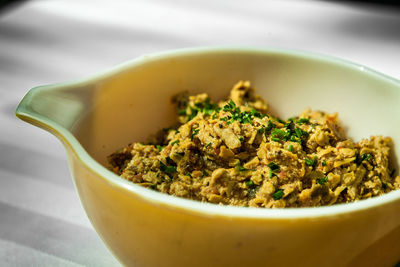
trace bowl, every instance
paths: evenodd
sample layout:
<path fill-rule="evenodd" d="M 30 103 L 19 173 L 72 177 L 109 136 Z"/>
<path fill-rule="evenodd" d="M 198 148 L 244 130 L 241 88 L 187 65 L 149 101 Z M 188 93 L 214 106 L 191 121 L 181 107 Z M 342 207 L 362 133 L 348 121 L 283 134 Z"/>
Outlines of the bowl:
<path fill-rule="evenodd" d="M 237 80 L 250 80 L 259 94 L 266 98 L 274 114 L 285 118 L 297 114 L 307 107 L 333 112 L 337 112 L 350 137 L 356 140 L 376 134 L 391 136 L 396 144 L 400 144 L 400 81 L 363 66 L 339 59 L 305 52 L 265 48 L 229 47 L 212 47 L 179 50 L 146 55 L 90 78 L 66 83 L 37 87 L 29 91 L 17 108 L 16 115 L 23 120 L 53 133 L 65 146 L 72 176 L 82 204 L 92 224 L 108 248 L 123 265 L 130 266 L 362 266 L 393 266 L 400 258 L 400 191 L 394 191 L 381 196 L 352 203 L 312 208 L 263 209 L 226 206 L 198 202 L 167 195 L 148 189 L 122 179 L 105 167 L 107 155 L 133 141 L 144 141 L 147 135 L 174 122 L 174 110 L 169 100 L 172 95 L 183 90 L 193 93 L 207 92 L 215 100 L 224 98 Z M 399 158 L 400 149 L 396 148 L 394 157 Z"/>

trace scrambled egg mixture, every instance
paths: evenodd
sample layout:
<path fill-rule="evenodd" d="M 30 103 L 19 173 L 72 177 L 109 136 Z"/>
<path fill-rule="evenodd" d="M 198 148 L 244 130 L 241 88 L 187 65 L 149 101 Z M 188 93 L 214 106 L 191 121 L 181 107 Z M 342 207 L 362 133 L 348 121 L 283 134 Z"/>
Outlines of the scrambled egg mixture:
<path fill-rule="evenodd" d="M 395 170 L 389 165 L 389 158 L 391 141 L 390 137 L 374 136 L 356 143 L 347 138 L 338 122 L 337 114 L 327 114 L 321 111 L 306 110 L 297 117 L 282 120 L 267 113 L 268 107 L 265 101 L 255 94 L 253 89 L 248 81 L 240 81 L 232 88 L 228 100 L 217 103 L 212 102 L 207 94 L 190 95 L 183 93 L 173 97 L 173 101 L 176 105 L 179 125 L 160 131 L 149 144 L 134 143 L 109 156 L 109 162 L 114 172 L 123 178 L 148 188 L 175 196 L 206 202 L 230 205 L 271 208 L 319 206 L 348 202 L 384 194 L 400 187 L 400 176 L 395 176 Z"/>

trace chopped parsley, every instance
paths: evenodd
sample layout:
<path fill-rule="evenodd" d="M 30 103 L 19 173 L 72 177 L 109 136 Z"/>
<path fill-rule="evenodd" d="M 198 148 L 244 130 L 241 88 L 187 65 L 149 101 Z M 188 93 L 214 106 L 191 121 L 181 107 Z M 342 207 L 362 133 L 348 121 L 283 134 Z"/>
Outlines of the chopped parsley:
<path fill-rule="evenodd" d="M 316 181 L 318 184 L 322 185 L 326 183 L 328 179 L 328 177 L 326 176 L 322 178 L 317 178 Z"/>
<path fill-rule="evenodd" d="M 326 166 L 326 160 L 322 160 L 322 164 L 321 162 L 322 166 Z"/>
<path fill-rule="evenodd" d="M 163 150 L 165 146 L 160 145 L 156 145 L 156 148 L 160 151 L 162 151 Z"/>
<path fill-rule="evenodd" d="M 293 152 L 293 145 L 289 145 L 288 147 L 288 151 Z"/>
<path fill-rule="evenodd" d="M 277 137 L 271 137 L 271 140 L 276 142 L 280 142 L 281 140 Z"/>
<path fill-rule="evenodd" d="M 282 198 L 284 195 L 284 191 L 281 189 L 278 190 L 274 193 L 273 193 L 272 197 L 273 195 L 274 200 L 278 200 Z"/>
<path fill-rule="evenodd" d="M 244 137 L 243 136 L 239 136 L 239 138 L 238 138 L 241 142 L 244 141 Z"/>

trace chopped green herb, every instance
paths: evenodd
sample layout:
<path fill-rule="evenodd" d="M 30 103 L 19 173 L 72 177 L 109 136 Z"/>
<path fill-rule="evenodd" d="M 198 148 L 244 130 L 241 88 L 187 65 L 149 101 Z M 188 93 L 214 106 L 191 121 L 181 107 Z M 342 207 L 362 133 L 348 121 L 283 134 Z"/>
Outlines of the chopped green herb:
<path fill-rule="evenodd" d="M 236 165 L 237 170 L 242 171 L 247 171 L 248 169 L 242 166 L 240 162 L 239 161 Z"/>
<path fill-rule="evenodd" d="M 301 119 L 297 120 L 297 123 L 300 124 L 309 123 L 309 119 L 307 118 L 299 118 Z"/>
<path fill-rule="evenodd" d="M 315 157 L 312 159 L 305 158 L 305 161 L 306 165 L 314 167 L 317 162 L 317 156 L 313 156 Z"/>
<path fill-rule="evenodd" d="M 293 145 L 289 145 L 288 147 L 288 151 L 292 152 L 293 150 Z"/>
<path fill-rule="evenodd" d="M 270 161 L 272 162 L 270 162 L 266 165 L 273 171 L 276 171 L 280 169 L 280 166 L 274 162 Z"/>
<path fill-rule="evenodd" d="M 247 181 L 246 182 L 247 187 L 251 188 L 252 187 L 254 186 L 254 182 L 251 180 Z"/>
<path fill-rule="evenodd" d="M 265 131 L 265 127 L 263 126 L 257 130 L 258 133 L 263 134 Z"/>
<path fill-rule="evenodd" d="M 326 166 L 326 160 L 322 160 L 322 164 L 321 162 L 322 166 Z"/>
<path fill-rule="evenodd" d="M 244 137 L 243 136 L 239 136 L 239 138 L 238 138 L 241 142 L 244 141 Z"/>
<path fill-rule="evenodd" d="M 194 137 L 195 136 L 199 133 L 199 129 L 194 129 L 192 132 L 191 137 L 192 142 Z"/>
<path fill-rule="evenodd" d="M 209 174 L 204 170 L 202 171 L 203 177 L 207 177 Z"/>
<path fill-rule="evenodd" d="M 273 171 L 272 171 L 270 168 L 268 177 L 271 178 L 275 175 Z"/>
<path fill-rule="evenodd" d="M 178 111 L 178 115 L 183 116 L 187 115 L 186 110 L 187 109 L 181 109 Z"/>
<path fill-rule="evenodd" d="M 328 177 L 326 176 L 322 178 L 317 178 L 316 181 L 318 184 L 322 185 L 326 183 L 328 179 Z"/>
<path fill-rule="evenodd" d="M 272 195 L 274 199 L 274 200 L 278 200 L 282 198 L 284 195 L 284 191 L 281 189 L 278 190 Z"/>
<path fill-rule="evenodd" d="M 216 119 L 218 115 L 220 110 L 222 109 L 218 107 L 218 108 L 215 109 L 213 115 L 212 114 L 212 119 Z"/>
<path fill-rule="evenodd" d="M 207 149 L 212 143 L 210 141 L 206 146 Z"/>
<path fill-rule="evenodd" d="M 195 108 L 190 107 L 191 112 L 188 117 L 188 121 L 192 120 L 198 113 L 198 109 L 193 109 Z"/>
<path fill-rule="evenodd" d="M 276 142 L 280 142 L 281 140 L 277 137 L 271 137 L 271 140 Z"/>
<path fill-rule="evenodd" d="M 295 131 L 296 136 L 300 139 L 302 135 L 302 130 L 300 128 L 296 128 Z"/>
<path fill-rule="evenodd" d="M 161 171 L 162 171 L 167 174 L 172 174 L 177 172 L 177 170 L 176 166 L 172 166 L 166 165 L 160 161 L 160 167 Z"/>
<path fill-rule="evenodd" d="M 274 128 L 276 128 L 276 125 L 275 124 L 270 121 L 272 120 L 269 120 L 268 123 L 266 130 L 266 131 L 270 131 Z"/>
<path fill-rule="evenodd" d="M 156 145 L 156 148 L 160 151 L 162 151 L 165 146 L 160 145 Z"/>
<path fill-rule="evenodd" d="M 230 100 L 223 108 L 224 111 L 230 111 L 236 108 L 236 106 L 232 99 L 230 99 Z"/>
<path fill-rule="evenodd" d="M 178 139 L 172 142 L 171 143 L 172 146 L 176 144 L 179 144 L 180 140 Z"/>
<path fill-rule="evenodd" d="M 191 178 L 193 178 L 190 172 L 189 171 L 186 175 L 190 177 Z"/>
<path fill-rule="evenodd" d="M 372 155 L 368 153 L 366 154 L 362 154 L 362 155 L 357 157 L 356 162 L 358 165 L 362 163 L 364 160 L 369 161 L 372 157 Z"/>
<path fill-rule="evenodd" d="M 271 133 L 273 136 L 283 138 L 286 134 L 286 132 L 280 129 L 276 128 L 274 128 L 271 132 Z"/>
<path fill-rule="evenodd" d="M 301 143 L 301 139 L 293 135 L 290 137 L 290 141 L 295 142 Z"/>

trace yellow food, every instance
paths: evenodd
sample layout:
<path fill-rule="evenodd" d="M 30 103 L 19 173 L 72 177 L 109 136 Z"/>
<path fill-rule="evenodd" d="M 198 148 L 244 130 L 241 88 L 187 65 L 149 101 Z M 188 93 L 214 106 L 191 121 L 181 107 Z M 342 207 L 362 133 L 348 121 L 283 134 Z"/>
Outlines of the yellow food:
<path fill-rule="evenodd" d="M 356 143 L 346 137 L 338 122 L 337 114 L 329 114 L 319 111 L 306 110 L 298 116 L 284 121 L 267 114 L 268 106 L 262 98 L 254 94 L 254 90 L 248 81 L 240 81 L 232 89 L 228 100 L 212 103 L 207 94 L 189 95 L 185 92 L 173 98 L 177 108 L 179 125 L 159 132 L 149 144 L 134 143 L 108 157 L 112 170 L 123 178 L 154 190 L 184 198 L 220 204 L 273 208 L 318 206 L 349 202 L 379 195 L 400 188 L 400 177 L 394 175 L 395 171 L 390 165 L 389 160 L 391 137 L 374 136 Z"/>

